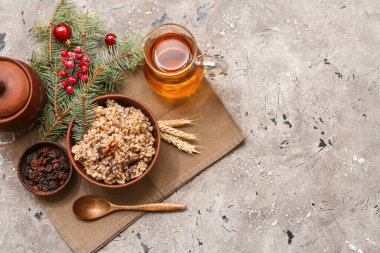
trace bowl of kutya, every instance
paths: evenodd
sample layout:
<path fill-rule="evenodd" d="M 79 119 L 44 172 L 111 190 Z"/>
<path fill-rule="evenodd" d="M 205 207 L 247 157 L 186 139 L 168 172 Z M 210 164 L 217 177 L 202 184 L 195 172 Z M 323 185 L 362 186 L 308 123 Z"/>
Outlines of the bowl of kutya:
<path fill-rule="evenodd" d="M 20 157 L 17 168 L 18 176 L 23 186 L 31 192 L 39 196 L 48 196 L 56 193 L 62 190 L 68 183 L 72 174 L 72 167 L 69 161 L 67 152 L 65 148 L 59 144 L 52 142 L 45 141 L 43 142 L 38 142 L 33 144 L 27 148 L 25 150 Z"/>
<path fill-rule="evenodd" d="M 70 161 L 73 165 L 74 169 L 85 179 L 91 183 L 98 186 L 108 188 L 121 188 L 129 186 L 136 183 L 145 177 L 151 170 L 157 161 L 161 143 L 160 133 L 157 121 L 154 115 L 146 106 L 136 99 L 126 96 L 118 94 L 110 94 L 95 98 L 91 104 L 95 104 L 92 124 L 87 132 L 83 135 L 83 139 L 76 141 L 73 137 L 73 129 L 75 122 L 75 117 L 69 124 L 67 135 L 67 147 Z"/>

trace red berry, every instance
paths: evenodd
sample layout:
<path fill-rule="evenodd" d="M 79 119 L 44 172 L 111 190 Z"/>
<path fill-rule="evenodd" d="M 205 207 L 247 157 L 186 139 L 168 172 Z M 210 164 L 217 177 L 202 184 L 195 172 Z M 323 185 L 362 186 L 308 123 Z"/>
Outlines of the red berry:
<path fill-rule="evenodd" d="M 66 88 L 66 92 L 70 94 L 74 91 L 74 87 L 72 86 L 67 86 Z"/>
<path fill-rule="evenodd" d="M 69 76 L 67 80 L 69 82 L 67 83 L 74 84 L 76 83 L 76 78 L 73 76 Z"/>
<path fill-rule="evenodd" d="M 73 51 L 78 54 L 82 52 L 80 47 L 78 46 L 76 47 L 75 47 Z"/>
<path fill-rule="evenodd" d="M 87 72 L 89 70 L 88 66 L 84 65 L 85 66 L 81 66 L 83 67 L 81 68 L 83 72 Z"/>
<path fill-rule="evenodd" d="M 79 53 L 78 53 L 76 57 L 78 60 L 82 60 L 83 56 L 83 54 Z"/>
<path fill-rule="evenodd" d="M 82 61 L 78 63 L 79 68 L 80 67 L 84 67 L 82 66 L 88 65 L 84 62 Z"/>
<path fill-rule="evenodd" d="M 85 62 L 89 62 L 92 60 L 86 55 L 84 55 L 82 60 Z"/>
<path fill-rule="evenodd" d="M 63 57 L 67 57 L 68 53 L 68 51 L 66 50 L 62 50 L 61 53 L 62 58 Z"/>
<path fill-rule="evenodd" d="M 72 69 L 74 66 L 74 62 L 72 61 L 67 61 L 66 65 L 65 66 L 70 69 Z"/>
<path fill-rule="evenodd" d="M 79 71 L 78 73 L 77 71 L 77 76 L 78 78 L 82 78 L 83 74 L 83 72 Z"/>
<path fill-rule="evenodd" d="M 67 59 L 63 59 L 62 62 L 62 63 L 65 67 L 68 61 Z"/>
<path fill-rule="evenodd" d="M 63 80 L 65 81 L 61 81 L 60 85 L 64 88 L 66 88 L 68 84 L 67 81 Z"/>
<path fill-rule="evenodd" d="M 60 71 L 59 74 L 61 77 L 65 77 L 67 74 L 66 69 L 65 71 L 64 69 Z"/>
<path fill-rule="evenodd" d="M 83 74 L 82 79 L 85 83 L 86 82 L 88 81 L 88 75 L 87 74 Z"/>
<path fill-rule="evenodd" d="M 68 58 L 74 58 L 75 57 L 75 53 L 71 52 L 68 52 Z"/>

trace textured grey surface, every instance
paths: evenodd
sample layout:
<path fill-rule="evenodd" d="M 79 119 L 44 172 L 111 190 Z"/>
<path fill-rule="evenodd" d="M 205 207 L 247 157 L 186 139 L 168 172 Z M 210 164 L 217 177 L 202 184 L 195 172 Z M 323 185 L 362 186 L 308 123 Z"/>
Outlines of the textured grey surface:
<path fill-rule="evenodd" d="M 177 214 L 148 214 L 118 236 L 104 248 L 103 252 L 370 252 L 380 252 L 380 181 L 379 162 L 380 134 L 379 130 L 380 118 L 379 70 L 380 60 L 380 4 L 379 0 L 351 1 L 340 0 L 216 1 L 122 1 L 77 1 L 78 6 L 96 11 L 108 30 L 117 33 L 146 32 L 152 25 L 169 21 L 183 24 L 193 31 L 203 52 L 223 55 L 230 65 L 228 76 L 212 81 L 217 92 L 249 137 L 244 144 L 172 195 L 167 201 L 186 203 L 190 210 Z M 0 162 L 0 252 L 66 252 L 70 250 L 40 208 L 34 197 L 21 188 L 12 165 L 3 158 Z M 26 35 L 38 13 L 48 18 L 56 2 L 43 0 L 26 1 L 0 0 L 0 54 L 25 60 L 37 45 Z"/>

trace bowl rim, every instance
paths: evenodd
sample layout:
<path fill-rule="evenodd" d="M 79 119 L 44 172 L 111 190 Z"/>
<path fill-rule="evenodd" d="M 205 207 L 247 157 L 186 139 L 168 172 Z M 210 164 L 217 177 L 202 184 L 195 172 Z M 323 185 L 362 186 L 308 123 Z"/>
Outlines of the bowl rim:
<path fill-rule="evenodd" d="M 140 181 L 147 176 L 157 162 L 160 150 L 161 138 L 158 123 L 156 118 L 150 109 L 144 104 L 140 101 L 132 97 L 121 94 L 107 94 L 105 95 L 99 96 L 92 100 L 92 103 L 96 102 L 105 101 L 109 99 L 119 99 L 128 101 L 132 101 L 139 106 L 137 109 L 144 109 L 143 113 L 147 112 L 149 115 L 149 120 L 154 119 L 151 123 L 156 131 L 158 131 L 156 140 L 157 146 L 154 156 L 152 160 L 149 164 L 147 169 L 138 177 L 123 184 L 107 184 L 97 180 L 93 178 L 84 171 L 83 171 L 78 167 L 77 163 L 74 159 L 73 155 L 71 151 L 73 145 L 71 145 L 72 135 L 72 130 L 75 120 L 75 118 L 72 119 L 69 125 L 67 132 L 66 140 L 66 144 L 68 152 L 68 156 L 71 163 L 78 174 L 83 178 L 92 184 L 97 186 L 111 189 L 115 189 L 124 188 L 132 185 Z"/>
<path fill-rule="evenodd" d="M 38 141 L 28 146 L 22 153 L 19 159 L 18 160 L 17 167 L 17 171 L 18 177 L 22 185 L 29 191 L 38 196 L 49 196 L 54 194 L 60 191 L 68 184 L 72 177 L 73 167 L 69 159 L 69 156 L 67 151 L 65 147 L 58 143 L 51 141 Z M 26 157 L 30 152 L 32 150 L 37 146 L 46 146 L 44 145 L 56 146 L 54 147 L 60 150 L 65 154 L 68 161 L 69 167 L 69 174 L 64 184 L 54 190 L 43 192 L 45 191 L 37 191 L 32 188 L 25 180 L 22 176 L 21 173 L 21 167 L 23 162 Z"/>

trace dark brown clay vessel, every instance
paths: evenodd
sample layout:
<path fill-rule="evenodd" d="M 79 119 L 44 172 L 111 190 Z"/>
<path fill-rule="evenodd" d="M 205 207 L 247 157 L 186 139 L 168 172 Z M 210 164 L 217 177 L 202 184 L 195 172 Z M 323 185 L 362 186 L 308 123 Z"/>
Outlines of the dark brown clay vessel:
<path fill-rule="evenodd" d="M 0 131 L 10 132 L 26 128 L 30 126 L 38 119 L 43 107 L 45 99 L 45 94 L 43 85 L 41 80 L 37 73 L 27 64 L 17 60 L 6 57 L 0 56 Z"/>
<path fill-rule="evenodd" d="M 82 177 L 92 184 L 98 186 L 106 188 L 123 188 L 134 184 L 138 182 L 145 177 L 149 173 L 156 163 L 159 155 L 161 141 L 160 132 L 157 120 L 151 111 L 142 103 L 134 98 L 119 94 L 110 94 L 108 95 L 104 95 L 96 98 L 93 102 L 99 104 L 97 105 L 105 106 L 107 100 L 111 99 L 123 106 L 133 106 L 136 108 L 141 110 L 149 119 L 153 127 L 152 134 L 155 140 L 154 146 L 155 150 L 155 154 L 153 158 L 145 172 L 139 177 L 127 182 L 123 184 L 107 184 L 103 182 L 95 180 L 94 178 L 87 174 L 82 164 L 74 160 L 74 157 L 71 151 L 76 142 L 72 137 L 72 130 L 75 120 L 75 119 L 72 120 L 68 128 L 67 137 L 66 141 L 69 159 L 72 164 L 74 168 L 80 175 Z"/>

